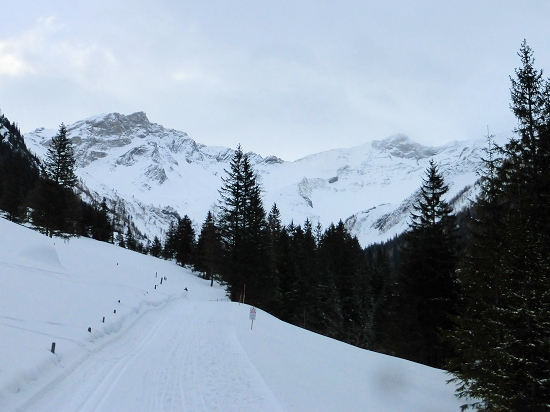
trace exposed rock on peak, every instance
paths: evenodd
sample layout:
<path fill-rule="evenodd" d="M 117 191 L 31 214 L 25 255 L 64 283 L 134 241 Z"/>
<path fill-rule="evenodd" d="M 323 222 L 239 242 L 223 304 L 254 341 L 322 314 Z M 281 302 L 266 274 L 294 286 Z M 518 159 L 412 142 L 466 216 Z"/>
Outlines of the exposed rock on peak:
<path fill-rule="evenodd" d="M 484 145 L 483 141 L 456 142 L 437 147 L 424 146 L 400 134 L 352 148 L 332 150 L 314 154 L 293 162 L 286 162 L 274 156 L 263 157 L 253 152 L 247 153 L 264 190 L 264 204 L 267 208 L 277 202 L 284 223 L 301 223 L 308 219 L 324 226 L 342 219 L 350 230 L 364 245 L 389 238 L 405 230 L 415 194 L 422 182 L 422 177 L 430 158 L 437 162 L 450 188 L 449 197 L 460 196 L 460 206 L 476 194 L 463 191 L 475 182 Z M 228 170 L 235 151 L 227 147 L 207 146 L 196 142 L 185 133 L 151 123 L 143 111 L 127 115 L 114 113 L 93 117 L 67 126 L 68 136 L 75 145 L 77 161 L 77 174 L 87 186 L 94 199 L 100 203 L 104 196 L 115 205 L 122 205 L 139 229 L 150 237 L 163 234 L 174 215 L 165 213 L 166 208 L 174 207 L 175 214 L 190 216 L 197 223 L 202 222 L 207 212 L 216 208 L 224 170 Z M 52 136 L 56 134 L 56 130 L 37 129 L 26 136 L 29 146 L 39 157 L 44 154 Z"/>
<path fill-rule="evenodd" d="M 372 142 L 372 147 L 378 150 L 386 152 L 392 156 L 409 159 L 414 159 L 418 160 L 433 156 L 440 152 L 443 148 L 436 148 L 424 146 L 411 140 L 408 136 L 402 134 L 398 134 L 382 140 Z"/>

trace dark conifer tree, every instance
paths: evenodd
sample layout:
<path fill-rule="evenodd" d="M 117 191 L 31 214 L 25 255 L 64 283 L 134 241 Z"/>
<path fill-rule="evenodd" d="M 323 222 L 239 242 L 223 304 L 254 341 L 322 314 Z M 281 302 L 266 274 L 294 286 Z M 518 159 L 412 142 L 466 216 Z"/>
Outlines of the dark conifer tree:
<path fill-rule="evenodd" d="M 396 355 L 435 367 L 442 367 L 446 357 L 450 355 L 448 347 L 441 342 L 441 332 L 451 328 L 450 317 L 454 312 L 460 297 L 459 287 L 455 273 L 457 262 L 457 244 L 454 217 L 449 206 L 444 199 L 448 187 L 434 162 L 430 161 L 421 189 L 418 202 L 414 207 L 410 228 L 405 237 L 406 242 L 402 250 L 398 282 L 398 297 L 395 296 L 392 322 L 399 326 L 393 343 Z"/>
<path fill-rule="evenodd" d="M 162 245 L 160 239 L 156 236 L 155 236 L 152 243 L 150 248 L 149 249 L 149 254 L 153 256 L 154 257 L 160 257 L 162 253 Z"/>
<path fill-rule="evenodd" d="M 132 229 L 131 228 L 129 224 L 125 237 L 124 242 L 124 243 L 127 249 L 134 251 L 138 251 L 138 242 L 136 239 Z"/>
<path fill-rule="evenodd" d="M 223 185 L 220 191 L 220 210 L 218 220 L 224 256 L 224 263 L 222 276 L 227 285 L 228 292 L 232 300 L 239 300 L 245 295 L 248 302 L 260 306 L 267 311 L 274 302 L 277 288 L 271 265 L 271 260 L 269 256 L 269 238 L 266 221 L 266 216 L 261 197 L 261 189 L 249 160 L 239 146 L 236 151 L 231 161 L 230 170 L 226 171 L 228 177 L 222 178 Z"/>
<path fill-rule="evenodd" d="M 316 247 L 309 244 L 306 239 L 306 235 L 300 225 L 290 224 L 287 230 L 289 245 L 289 249 L 287 253 L 283 258 L 289 260 L 290 266 L 284 276 L 280 281 L 281 296 L 280 297 L 285 320 L 303 328 L 311 329 L 312 325 L 312 315 L 316 308 L 314 302 L 313 280 L 311 276 L 311 270 L 315 270 L 316 266 L 314 254 Z"/>
<path fill-rule="evenodd" d="M 183 266 L 192 265 L 195 260 L 196 240 L 195 231 L 191 219 L 186 215 L 181 219 L 179 219 L 176 231 L 175 254 L 176 262 Z"/>
<path fill-rule="evenodd" d="M 378 351 L 383 352 L 385 347 L 392 345 L 387 345 L 389 339 L 394 338 L 393 334 L 388 332 L 392 329 L 390 313 L 391 309 L 392 293 L 396 283 L 388 252 L 384 248 L 380 248 L 368 259 L 369 273 L 369 287 L 372 311 L 370 314 L 370 323 L 371 327 L 368 342 L 368 348 Z"/>
<path fill-rule="evenodd" d="M 221 243 L 219 234 L 215 222 L 213 213 L 209 211 L 203 224 L 201 230 L 197 244 L 197 255 L 195 265 L 195 270 L 204 273 L 204 277 L 211 280 L 211 286 L 213 286 L 215 276 L 219 273 L 219 269 L 221 254 Z"/>
<path fill-rule="evenodd" d="M 59 128 L 57 135 L 53 137 L 47 151 L 44 163 L 44 169 L 48 178 L 66 189 L 71 189 L 77 184 L 77 178 L 75 174 L 75 164 L 74 149 L 67 136 L 67 130 L 63 122 Z"/>
<path fill-rule="evenodd" d="M 281 244 L 282 240 L 281 235 L 283 228 L 279 210 L 276 204 L 274 203 L 267 217 L 267 224 L 268 244 L 271 270 L 275 279 L 277 279 L 277 289 L 274 298 L 276 301 L 280 301 L 280 277 L 279 270 L 280 262 L 284 257 L 281 251 Z"/>
<path fill-rule="evenodd" d="M 369 297 L 367 286 L 365 259 L 357 238 L 351 236 L 341 220 L 336 226 L 331 224 L 324 233 L 320 242 L 319 249 L 321 266 L 327 273 L 328 279 L 332 278 L 336 287 L 337 301 L 341 311 L 343 321 L 338 337 L 339 339 L 357 346 L 366 346 L 369 328 L 367 313 L 372 309 L 368 307 Z"/>
<path fill-rule="evenodd" d="M 0 209 L 6 211 L 8 219 L 14 221 L 25 220 L 28 195 L 39 179 L 39 162 L 37 158 L 29 152 L 25 144 L 24 139 L 16 125 L 12 123 L 2 114 L 0 114 Z"/>
<path fill-rule="evenodd" d="M 2 173 L 3 181 L 0 181 L 0 209 L 6 211 L 8 219 L 12 221 L 18 221 L 24 216 L 24 204 L 29 187 L 29 183 L 24 181 L 27 174 L 26 165 L 22 161 L 23 159 L 16 160 L 17 156 L 9 155 L 1 158 L 0 162 L 5 162 L 0 173 Z"/>
<path fill-rule="evenodd" d="M 177 220 L 170 221 L 170 225 L 167 231 L 164 246 L 162 253 L 162 257 L 165 259 L 170 260 L 174 258 L 175 254 L 177 238 Z"/>
<path fill-rule="evenodd" d="M 33 210 L 32 219 L 34 224 L 43 228 L 44 232 L 51 236 L 55 234 L 60 236 L 64 234 L 70 235 L 78 232 L 77 226 L 80 218 L 80 204 L 72 189 L 76 185 L 77 179 L 74 173 L 75 165 L 74 151 L 71 143 L 67 137 L 67 131 L 63 123 L 59 129 L 58 134 L 54 136 L 48 149 L 44 163 L 44 174 L 47 181 L 37 185 L 31 197 Z"/>
<path fill-rule="evenodd" d="M 542 71 L 534 70 L 532 52 L 524 40 L 519 53 L 522 64 L 512 79 L 511 108 L 518 120 L 517 139 L 512 139 L 502 150 L 503 157 L 500 163 L 486 162 L 485 183 L 476 202 L 477 219 L 472 226 L 468 257 L 459 273 L 465 287 L 467 302 L 457 319 L 457 327 L 450 337 L 456 347 L 457 357 L 449 366 L 458 384 L 457 395 L 475 399 L 464 406 L 487 411 L 546 411 L 550 402 L 550 390 L 548 384 L 550 373 L 550 189 L 549 184 L 550 138 L 548 134 L 550 101 L 548 91 L 550 82 L 542 80 Z"/>
<path fill-rule="evenodd" d="M 116 236 L 116 243 L 119 247 L 126 248 L 126 244 L 124 238 L 124 237 L 119 231 Z"/>
<path fill-rule="evenodd" d="M 96 209 L 95 213 L 94 226 L 94 238 L 98 240 L 108 242 L 112 242 L 113 236 L 113 228 L 109 214 L 109 209 L 107 205 L 107 201 L 105 197 L 104 197 L 101 204 L 99 209 Z"/>

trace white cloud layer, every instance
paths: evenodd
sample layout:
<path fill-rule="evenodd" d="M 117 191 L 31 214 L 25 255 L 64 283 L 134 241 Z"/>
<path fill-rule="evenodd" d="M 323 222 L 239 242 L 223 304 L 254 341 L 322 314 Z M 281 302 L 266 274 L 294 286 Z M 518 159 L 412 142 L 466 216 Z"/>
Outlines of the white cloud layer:
<path fill-rule="evenodd" d="M 537 67 L 550 69 L 549 2 L 451 0 L 444 2 L 391 0 L 380 2 L 372 0 L 331 2 L 251 1 L 106 1 L 65 3 L 58 0 L 39 2 L 8 0 L 6 23 L 0 27 L 0 108 L 25 131 L 44 126 L 52 128 L 100 113 L 146 111 L 151 121 L 186 132 L 201 143 L 235 147 L 240 141 L 245 149 L 292 159 L 317 151 L 356 144 L 402 132 L 427 145 L 482 136 L 488 124 L 494 132 L 508 132 L 516 125 L 509 109 L 509 76 L 519 64 L 516 53 L 524 37 L 534 50 Z"/>

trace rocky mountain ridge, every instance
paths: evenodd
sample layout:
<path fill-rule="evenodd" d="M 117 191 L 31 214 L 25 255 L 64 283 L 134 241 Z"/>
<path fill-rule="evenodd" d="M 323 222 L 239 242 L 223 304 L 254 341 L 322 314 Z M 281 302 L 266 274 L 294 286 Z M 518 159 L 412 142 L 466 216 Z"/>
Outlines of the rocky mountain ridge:
<path fill-rule="evenodd" d="M 274 156 L 263 157 L 254 153 L 248 154 L 262 184 L 266 209 L 277 203 L 284 223 L 303 223 L 306 218 L 325 226 L 342 219 L 363 245 L 390 238 L 406 229 L 411 207 L 422 183 L 422 178 L 430 159 L 436 161 L 450 188 L 448 200 L 455 198 L 454 206 L 461 209 L 472 196 L 484 143 L 483 139 L 451 143 L 436 147 L 424 146 L 401 134 L 381 140 L 375 140 L 354 148 L 332 150 L 307 156 L 294 162 L 284 161 Z M 216 210 L 219 189 L 233 153 L 234 149 L 200 144 L 184 133 L 150 122 L 143 111 L 125 116 L 117 113 L 95 116 L 67 126 L 68 136 L 74 144 L 78 167 L 76 171 L 88 196 L 100 201 L 105 196 L 113 208 L 119 208 L 132 219 L 135 226 L 150 238 L 163 234 L 173 216 L 188 214 L 199 228 L 209 210 Z M 24 136 L 30 149 L 42 157 L 56 130 L 38 129 Z"/>

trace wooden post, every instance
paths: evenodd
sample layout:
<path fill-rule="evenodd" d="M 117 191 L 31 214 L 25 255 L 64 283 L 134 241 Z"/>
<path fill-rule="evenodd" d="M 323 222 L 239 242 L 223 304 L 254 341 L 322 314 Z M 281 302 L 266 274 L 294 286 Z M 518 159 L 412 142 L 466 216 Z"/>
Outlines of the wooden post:
<path fill-rule="evenodd" d="M 103 322 L 102 320 L 103 324 L 105 321 L 105 317 L 103 317 Z"/>
<path fill-rule="evenodd" d="M 256 316 L 256 311 L 254 307 L 251 307 L 250 312 L 249 319 L 250 317 L 251 323 L 251 331 L 253 328 L 253 321 L 255 320 Z"/>
<path fill-rule="evenodd" d="M 55 349 L 56 343 L 54 342 L 52 342 L 51 351 L 52 354 L 55 354 Z"/>

